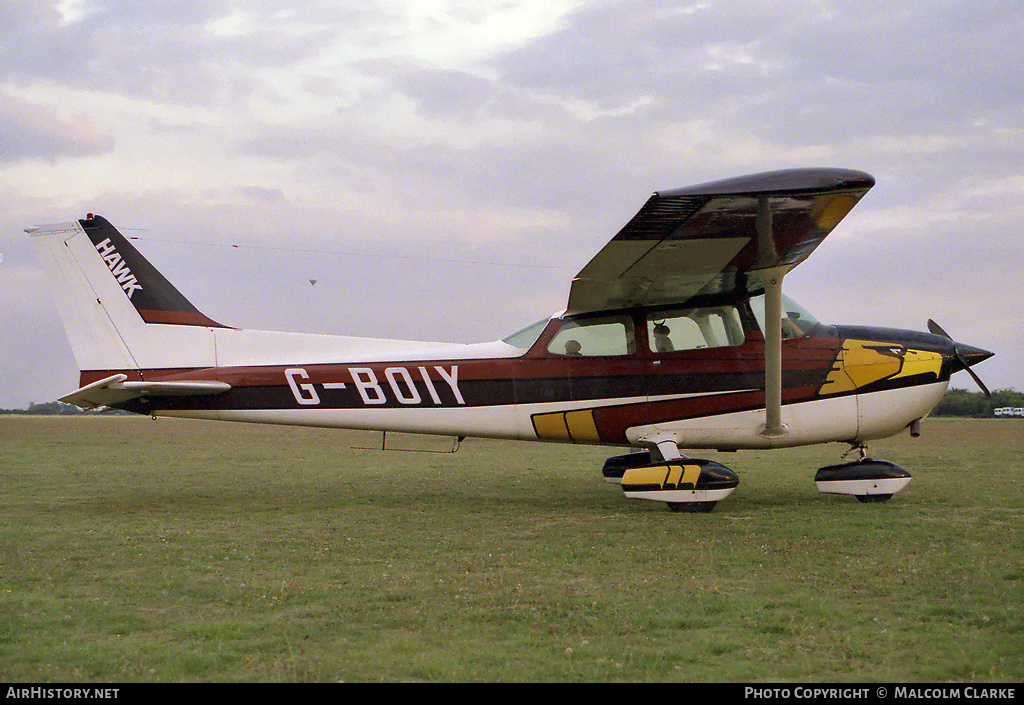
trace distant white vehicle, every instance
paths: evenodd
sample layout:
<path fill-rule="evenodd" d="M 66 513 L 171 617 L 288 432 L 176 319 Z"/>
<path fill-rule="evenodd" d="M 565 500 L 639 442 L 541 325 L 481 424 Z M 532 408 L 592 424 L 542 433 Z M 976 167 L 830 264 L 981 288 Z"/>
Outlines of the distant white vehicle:
<path fill-rule="evenodd" d="M 994 409 L 994 416 L 999 417 L 1003 417 L 1024 418 L 1024 408 L 1020 407 L 1015 408 L 1013 407 L 1002 407 Z"/>

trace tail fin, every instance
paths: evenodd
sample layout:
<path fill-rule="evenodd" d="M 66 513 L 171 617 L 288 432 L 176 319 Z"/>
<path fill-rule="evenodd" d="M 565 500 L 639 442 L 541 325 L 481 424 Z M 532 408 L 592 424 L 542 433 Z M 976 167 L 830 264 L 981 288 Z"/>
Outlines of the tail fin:
<path fill-rule="evenodd" d="M 143 320 L 148 323 L 163 323 L 212 327 L 224 327 L 203 315 L 165 278 L 103 217 L 94 216 L 79 222 L 90 241 Z"/>
<path fill-rule="evenodd" d="M 75 222 L 26 229 L 34 239 L 40 259 L 47 272 L 61 318 L 82 374 L 83 384 L 96 378 L 96 373 L 124 372 L 137 379 L 135 372 L 164 368 L 207 367 L 216 365 L 213 328 L 225 328 L 201 313 L 162 275 L 104 217 L 91 216 Z"/>

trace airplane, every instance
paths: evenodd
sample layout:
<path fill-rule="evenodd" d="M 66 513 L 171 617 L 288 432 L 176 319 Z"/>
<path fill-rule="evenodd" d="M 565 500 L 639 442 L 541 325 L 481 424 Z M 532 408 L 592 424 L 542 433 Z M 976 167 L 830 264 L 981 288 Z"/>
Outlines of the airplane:
<path fill-rule="evenodd" d="M 766 172 L 652 194 L 636 215 L 572 280 L 566 309 L 493 343 L 459 344 L 236 329 L 201 314 L 106 218 L 92 214 L 73 222 L 27 228 L 46 270 L 80 373 L 80 388 L 60 400 L 87 409 L 111 407 L 147 415 L 410 433 L 612 446 L 629 452 L 609 458 L 601 472 L 630 498 L 663 502 L 674 511 L 707 512 L 738 487 L 739 475 L 718 462 L 686 456 L 683 451 L 769 449 L 835 442 L 848 443 L 857 460 L 820 469 L 814 478 L 820 492 L 882 502 L 908 485 L 910 473 L 894 463 L 868 458 L 865 443 L 905 431 L 918 435 L 920 422 L 943 397 L 952 374 L 965 369 L 988 394 L 971 367 L 993 354 L 955 341 L 931 320 L 928 332 L 822 323 L 782 293 L 783 278 L 810 255 L 876 182 L 868 173 L 848 169 L 805 168 Z"/>

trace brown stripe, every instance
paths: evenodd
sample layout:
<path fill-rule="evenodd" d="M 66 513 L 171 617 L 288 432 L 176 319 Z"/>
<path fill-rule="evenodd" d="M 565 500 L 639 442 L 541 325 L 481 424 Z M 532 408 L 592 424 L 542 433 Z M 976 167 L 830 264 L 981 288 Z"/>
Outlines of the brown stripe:
<path fill-rule="evenodd" d="M 199 312 L 140 309 L 139 312 L 146 323 L 164 324 L 187 325 L 210 327 L 225 328 L 227 327 L 216 322 Z"/>

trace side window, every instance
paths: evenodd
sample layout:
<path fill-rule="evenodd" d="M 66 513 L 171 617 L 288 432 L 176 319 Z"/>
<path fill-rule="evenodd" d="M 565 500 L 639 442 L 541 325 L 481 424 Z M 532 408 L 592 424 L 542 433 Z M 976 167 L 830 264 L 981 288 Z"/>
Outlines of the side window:
<path fill-rule="evenodd" d="M 636 348 L 632 321 L 624 317 L 615 317 L 581 321 L 572 320 L 565 323 L 551 339 L 547 349 L 552 354 L 567 356 L 620 356 L 632 354 Z"/>
<path fill-rule="evenodd" d="M 661 354 L 684 350 L 742 345 L 745 339 L 739 313 L 734 306 L 726 306 L 664 311 L 648 317 L 648 337 L 653 353 Z"/>

